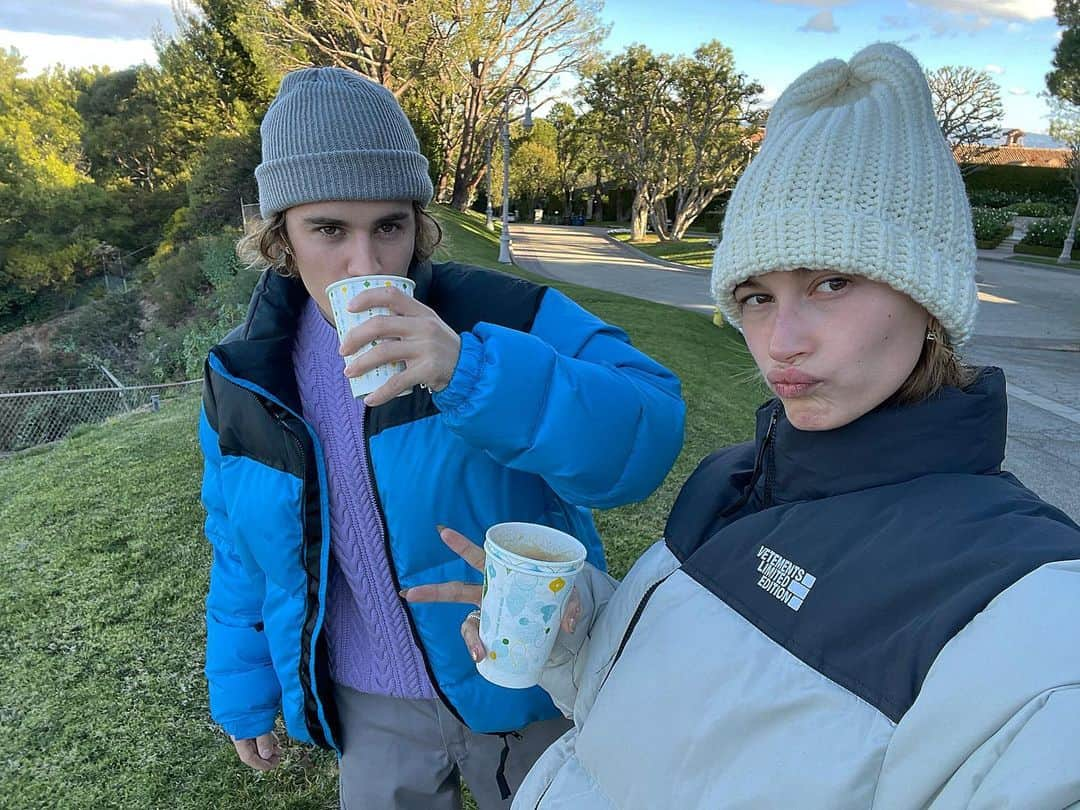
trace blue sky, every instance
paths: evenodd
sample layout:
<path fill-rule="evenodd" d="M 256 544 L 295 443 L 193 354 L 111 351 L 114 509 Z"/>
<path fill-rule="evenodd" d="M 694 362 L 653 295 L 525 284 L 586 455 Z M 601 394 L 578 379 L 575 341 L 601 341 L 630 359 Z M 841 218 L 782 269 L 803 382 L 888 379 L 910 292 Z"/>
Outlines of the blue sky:
<path fill-rule="evenodd" d="M 1032 132 L 1047 131 L 1046 106 L 1040 97 L 1058 34 L 1052 0 L 713 0 L 606 0 L 602 17 L 612 28 L 605 47 L 614 52 L 636 41 L 659 52 L 689 53 L 701 43 L 715 37 L 733 50 L 738 68 L 766 86 L 765 100 L 773 101 L 787 83 L 816 62 L 832 57 L 848 58 L 863 46 L 875 41 L 895 41 L 910 49 L 928 70 L 952 63 L 990 70 L 1000 86 L 1005 107 L 1004 125 Z M 72 65 L 107 64 L 116 68 L 154 59 L 152 36 L 156 26 L 167 33 L 172 30 L 171 0 L 51 0 L 49 15 L 41 15 L 41 4 L 15 0 L 0 0 L 0 47 L 16 46 L 26 58 L 30 73 L 56 62 Z"/>

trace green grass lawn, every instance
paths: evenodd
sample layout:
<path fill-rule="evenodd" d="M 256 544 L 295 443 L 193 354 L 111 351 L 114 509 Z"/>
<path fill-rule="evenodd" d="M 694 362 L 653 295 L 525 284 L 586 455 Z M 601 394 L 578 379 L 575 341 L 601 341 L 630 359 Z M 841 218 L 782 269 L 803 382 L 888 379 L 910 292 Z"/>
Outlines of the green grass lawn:
<path fill-rule="evenodd" d="M 654 234 L 648 233 L 643 241 L 630 243 L 630 233 L 616 233 L 612 237 L 654 257 L 707 269 L 711 268 L 712 258 L 715 248 L 711 243 L 712 236 L 688 236 L 682 240 L 663 242 Z"/>
<path fill-rule="evenodd" d="M 195 432 L 198 404 L 195 397 L 167 402 L 160 414 L 138 414 L 77 431 L 65 441 L 0 461 L 0 655 L 0 805 L 12 808 L 200 808 L 336 808 L 336 764 L 333 755 L 288 744 L 282 767 L 260 776 L 238 762 L 230 744 L 209 720 L 203 674 L 203 605 L 211 552 L 200 531 L 204 515 L 198 501 L 201 467 Z M 570 285 L 558 285 L 601 317 L 625 327 L 638 345 L 682 376 L 689 412 L 685 449 L 662 487 L 645 502 L 596 514 L 614 572 L 621 576 L 644 549 L 661 535 L 666 514 L 678 489 L 702 456 L 719 446 L 751 435 L 754 406 L 764 399 L 764 389 L 746 373 L 751 362 L 737 335 L 693 313 Z M 495 267 L 496 241 L 472 216 L 440 213 L 453 258 Z"/>
<path fill-rule="evenodd" d="M 1080 262 L 1074 260 L 1064 264 L 1059 264 L 1055 258 L 1038 256 L 1024 253 L 1016 253 L 1011 257 L 1006 259 L 1006 261 L 1017 263 L 1033 263 L 1070 270 L 1080 270 Z"/>

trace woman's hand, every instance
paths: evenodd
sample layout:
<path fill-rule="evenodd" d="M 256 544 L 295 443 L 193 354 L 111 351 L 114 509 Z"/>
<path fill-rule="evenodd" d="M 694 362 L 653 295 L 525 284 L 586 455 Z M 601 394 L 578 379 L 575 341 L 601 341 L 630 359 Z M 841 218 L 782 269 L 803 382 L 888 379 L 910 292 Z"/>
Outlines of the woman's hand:
<path fill-rule="evenodd" d="M 375 316 L 348 331 L 341 345 L 341 355 L 348 357 L 374 341 L 378 343 L 346 367 L 346 377 L 357 377 L 381 365 L 404 361 L 407 369 L 394 375 L 385 383 L 365 398 L 365 404 L 373 407 L 389 401 L 399 394 L 420 383 L 434 393 L 443 390 L 449 383 L 457 364 L 461 343 L 460 336 L 429 307 L 393 287 L 380 287 L 358 294 L 347 305 L 350 312 L 357 312 L 378 307 L 389 308 L 392 314 Z"/>
<path fill-rule="evenodd" d="M 252 768 L 259 771 L 268 771 L 274 768 L 280 763 L 281 757 L 280 745 L 276 736 L 272 731 L 254 738 L 240 739 L 230 736 L 240 760 Z"/>
<path fill-rule="evenodd" d="M 471 604 L 480 607 L 482 595 L 482 586 L 458 581 L 423 585 L 402 590 L 401 595 L 406 601 L 414 603 L 429 602 L 447 602 Z M 487 556 L 483 549 L 460 533 L 445 527 L 437 527 L 442 541 L 474 569 L 483 572 Z M 477 663 L 485 657 L 486 651 L 479 634 L 479 611 L 473 611 L 467 616 L 459 630 L 473 660 Z M 569 596 L 562 616 L 561 627 L 565 632 L 572 633 L 581 612 L 581 602 L 575 587 Z"/>

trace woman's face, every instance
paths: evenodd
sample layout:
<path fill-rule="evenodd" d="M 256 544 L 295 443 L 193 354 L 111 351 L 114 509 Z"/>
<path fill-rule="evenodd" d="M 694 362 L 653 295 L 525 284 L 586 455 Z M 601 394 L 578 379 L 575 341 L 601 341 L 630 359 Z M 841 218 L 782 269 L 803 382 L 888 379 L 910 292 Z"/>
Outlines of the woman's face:
<path fill-rule="evenodd" d="M 303 284 L 326 318 L 333 323 L 333 315 L 325 289 L 330 283 L 347 278 L 370 275 L 407 275 L 414 252 L 417 225 L 412 203 L 408 201 L 328 201 L 299 205 L 289 209 L 285 216 L 285 226 L 297 270 Z"/>
<path fill-rule="evenodd" d="M 870 411 L 894 394 L 912 372 L 921 354 L 929 321 L 928 312 L 913 300 L 885 284 L 861 277 L 828 271 L 799 269 L 791 272 L 780 271 L 759 275 L 738 286 L 733 293 L 740 308 L 745 339 L 756 363 L 774 393 L 782 400 L 789 421 L 800 430 L 827 430 L 844 426 Z"/>

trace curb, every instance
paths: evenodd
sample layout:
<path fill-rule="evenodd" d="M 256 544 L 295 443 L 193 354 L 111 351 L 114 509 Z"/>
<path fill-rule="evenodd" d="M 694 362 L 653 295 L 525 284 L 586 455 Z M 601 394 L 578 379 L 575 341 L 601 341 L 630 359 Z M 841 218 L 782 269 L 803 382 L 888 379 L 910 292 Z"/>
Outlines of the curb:
<path fill-rule="evenodd" d="M 603 235 L 605 239 L 625 249 L 641 258 L 669 269 L 681 272 L 693 272 L 705 275 L 709 274 L 709 269 L 672 261 L 666 259 L 655 257 L 627 243 L 616 239 L 606 232 Z"/>

